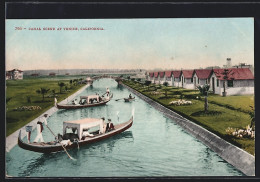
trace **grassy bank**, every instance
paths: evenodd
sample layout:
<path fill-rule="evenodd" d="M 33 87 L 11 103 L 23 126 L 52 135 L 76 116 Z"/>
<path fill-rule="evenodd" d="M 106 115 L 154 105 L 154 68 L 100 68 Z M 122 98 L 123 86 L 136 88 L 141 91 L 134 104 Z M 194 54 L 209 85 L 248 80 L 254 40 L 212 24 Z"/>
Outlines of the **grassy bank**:
<path fill-rule="evenodd" d="M 255 143 L 254 139 L 246 138 L 238 138 L 231 136 L 226 133 L 226 129 L 229 127 L 242 129 L 249 125 L 250 125 L 251 119 L 249 113 L 251 110 L 250 106 L 254 106 L 254 95 L 238 96 L 232 96 L 222 97 L 218 95 L 213 94 L 209 94 L 208 100 L 209 102 L 209 113 L 213 114 L 203 114 L 204 108 L 204 99 L 197 90 L 190 90 L 181 88 L 167 87 L 167 97 L 165 97 L 165 87 L 163 86 L 150 87 L 149 90 L 141 84 L 131 81 L 124 81 L 125 84 L 145 95 L 158 102 L 168 108 L 174 111 L 196 123 L 219 136 L 224 139 L 248 152 L 253 155 L 255 154 Z M 178 106 L 168 104 L 172 101 L 176 101 L 180 99 L 181 94 L 184 100 L 192 101 L 192 105 L 184 105 Z M 156 87 L 156 93 L 152 91 L 154 91 Z"/>
<path fill-rule="evenodd" d="M 60 88 L 58 84 L 59 81 L 60 80 L 54 77 L 49 79 L 45 78 L 31 78 L 20 80 L 6 80 L 6 99 L 9 100 L 6 105 L 6 135 L 8 136 L 34 119 L 49 109 L 54 105 L 54 91 L 55 89 L 55 94 L 57 98 L 58 102 L 66 98 L 78 90 L 85 85 L 78 84 L 75 82 L 71 84 L 70 81 L 70 77 L 67 77 L 67 79 L 62 79 L 62 83 L 67 84 L 67 91 L 65 91 L 65 87 L 66 86 L 62 87 L 62 91 L 60 94 Z M 43 100 L 42 95 L 35 91 L 41 88 L 50 89 L 45 96 Z M 38 109 L 32 110 L 21 110 L 18 108 L 23 106 L 39 106 Z"/>

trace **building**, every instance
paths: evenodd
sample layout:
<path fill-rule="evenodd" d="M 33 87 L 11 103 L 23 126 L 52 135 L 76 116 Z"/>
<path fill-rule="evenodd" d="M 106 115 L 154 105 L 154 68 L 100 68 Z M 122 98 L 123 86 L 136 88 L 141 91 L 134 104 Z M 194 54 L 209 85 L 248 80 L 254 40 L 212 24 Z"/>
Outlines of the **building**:
<path fill-rule="evenodd" d="M 181 87 L 181 71 L 179 70 L 176 70 L 172 71 L 173 82 L 172 86 L 177 87 Z"/>
<path fill-rule="evenodd" d="M 165 82 L 169 82 L 168 83 L 169 86 L 173 86 L 173 72 L 171 71 L 165 71 Z"/>
<path fill-rule="evenodd" d="M 150 72 L 149 75 L 148 80 L 152 82 L 150 83 L 154 83 L 154 72 Z"/>
<path fill-rule="evenodd" d="M 154 72 L 154 82 L 155 84 L 159 84 L 159 72 Z"/>
<path fill-rule="evenodd" d="M 7 71 L 6 76 L 6 80 L 11 79 L 15 80 L 19 79 L 23 79 L 23 71 L 22 71 L 18 69 L 12 69 L 14 70 Z"/>
<path fill-rule="evenodd" d="M 207 84 L 211 83 L 210 82 L 210 77 L 213 69 L 195 69 L 194 71 L 193 78 L 194 88 L 198 88 L 196 87 L 200 85 L 201 86 Z"/>
<path fill-rule="evenodd" d="M 56 73 L 52 72 L 48 74 L 50 75 L 48 76 L 56 76 Z"/>
<path fill-rule="evenodd" d="M 194 70 L 182 70 L 181 73 L 181 77 L 180 75 L 181 79 L 181 87 L 188 89 L 195 89 L 194 86 L 193 80 L 193 76 Z"/>
<path fill-rule="evenodd" d="M 164 83 L 166 79 L 165 76 L 165 72 L 159 72 L 159 76 L 158 81 L 159 79 L 159 84 L 163 84 Z"/>
<path fill-rule="evenodd" d="M 229 69 L 213 69 L 212 73 L 210 77 L 210 91 L 211 91 L 216 94 L 222 95 L 224 91 L 224 85 L 225 83 L 225 87 L 226 95 L 239 95 L 254 94 L 254 77 L 252 73 L 249 68 L 227 68 Z M 224 71 L 226 70 L 227 76 L 226 80 L 225 78 L 224 80 Z"/>

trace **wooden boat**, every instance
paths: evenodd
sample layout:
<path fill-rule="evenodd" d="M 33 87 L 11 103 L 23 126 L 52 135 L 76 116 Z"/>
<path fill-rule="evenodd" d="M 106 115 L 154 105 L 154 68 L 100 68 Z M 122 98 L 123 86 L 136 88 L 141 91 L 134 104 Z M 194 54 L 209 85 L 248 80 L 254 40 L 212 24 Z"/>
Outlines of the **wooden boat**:
<path fill-rule="evenodd" d="M 56 107 L 59 109 L 74 109 L 83 108 L 99 106 L 104 105 L 111 100 L 112 97 L 113 99 L 113 94 L 110 94 L 108 98 L 101 98 L 101 99 L 96 95 L 84 96 L 80 96 L 80 99 L 79 104 L 56 104 Z M 98 102 L 91 102 L 91 99 L 96 99 L 94 100 L 100 99 L 100 101 Z"/>
<path fill-rule="evenodd" d="M 129 102 L 136 99 L 135 98 L 135 97 L 131 98 L 124 98 L 125 102 Z"/>
<path fill-rule="evenodd" d="M 21 130 L 18 137 L 18 145 L 22 148 L 26 150 L 42 153 L 50 153 L 54 152 L 63 151 L 65 146 L 66 150 L 70 149 L 77 148 L 81 146 L 100 141 L 113 136 L 121 133 L 131 127 L 133 123 L 133 116 L 132 116 L 129 121 L 120 124 L 114 125 L 114 129 L 110 131 L 106 132 L 103 126 L 107 126 L 103 119 L 91 118 L 87 118 L 79 120 L 73 121 L 64 121 L 63 124 L 63 130 L 62 141 L 58 140 L 50 142 L 38 142 L 28 143 L 24 142 L 21 138 Z M 84 136 L 83 134 L 85 130 L 95 126 L 100 126 L 100 132 L 103 128 L 103 130 L 100 134 L 96 132 L 93 132 L 89 134 L 94 136 Z M 73 129 L 73 128 L 77 130 L 78 134 L 70 133 L 66 133 L 67 129 Z M 62 145 L 63 141 L 68 141 L 71 142 L 67 145 Z"/>

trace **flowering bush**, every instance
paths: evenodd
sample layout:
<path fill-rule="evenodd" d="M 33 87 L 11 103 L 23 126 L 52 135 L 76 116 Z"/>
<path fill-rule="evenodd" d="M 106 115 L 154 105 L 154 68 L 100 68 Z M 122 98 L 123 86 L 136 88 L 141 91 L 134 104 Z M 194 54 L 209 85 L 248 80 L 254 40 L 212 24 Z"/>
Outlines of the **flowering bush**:
<path fill-rule="evenodd" d="M 159 95 L 163 93 L 157 91 L 153 91 L 152 90 L 151 95 Z"/>
<path fill-rule="evenodd" d="M 234 128 L 228 127 L 226 130 L 227 134 L 230 135 L 234 136 L 238 138 L 255 138 L 255 132 L 249 125 L 244 129 L 236 129 L 238 128 L 232 129 Z"/>
<path fill-rule="evenodd" d="M 16 108 L 15 107 L 14 111 L 28 111 L 26 110 L 30 111 L 43 109 L 39 106 L 21 106 Z"/>
<path fill-rule="evenodd" d="M 176 106 L 185 105 L 190 105 L 193 103 L 190 101 L 183 100 L 179 100 L 177 101 L 172 101 L 168 104 L 173 105 L 178 105 Z"/>

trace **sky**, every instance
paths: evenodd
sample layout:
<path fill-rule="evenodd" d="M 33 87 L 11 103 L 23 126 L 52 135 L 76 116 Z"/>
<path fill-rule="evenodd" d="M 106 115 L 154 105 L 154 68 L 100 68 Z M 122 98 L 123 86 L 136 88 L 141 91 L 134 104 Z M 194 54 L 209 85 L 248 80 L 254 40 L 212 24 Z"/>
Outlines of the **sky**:
<path fill-rule="evenodd" d="M 193 69 L 204 68 L 210 66 L 222 66 L 226 64 L 226 59 L 231 58 L 233 66 L 240 63 L 254 64 L 254 18 L 152 18 L 148 19 L 41 19 L 6 19 L 6 42 L 5 46 L 6 56 L 6 70 L 17 69 L 26 70 L 49 69 L 154 69 Z M 103 28 L 103 30 L 80 30 L 80 28 L 88 28 L 90 27 Z M 62 28 L 71 28 L 73 27 L 79 30 L 65 30 Z M 41 30 L 29 30 L 29 28 L 41 28 Z M 43 28 L 52 28 L 56 30 L 43 30 Z M 17 30 L 16 27 L 21 27 L 23 30 Z M 61 27 L 61 31 L 56 29 Z"/>

